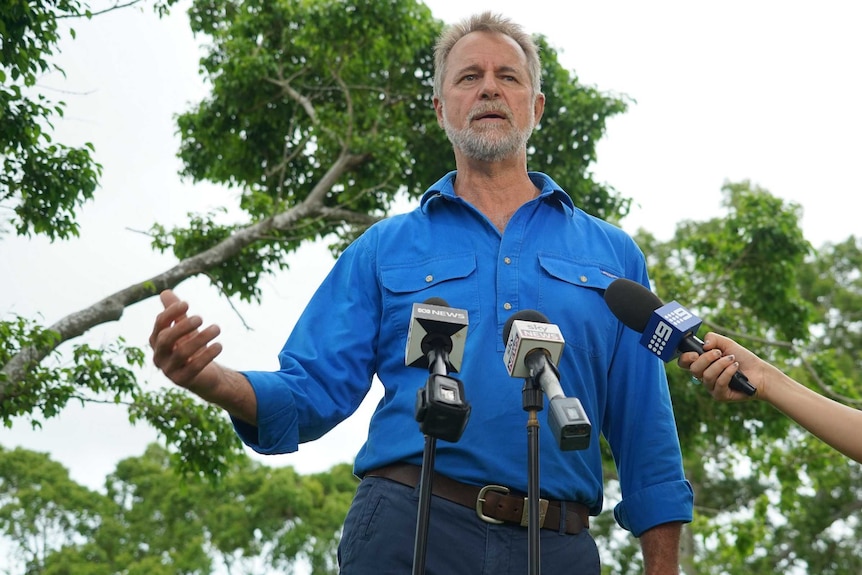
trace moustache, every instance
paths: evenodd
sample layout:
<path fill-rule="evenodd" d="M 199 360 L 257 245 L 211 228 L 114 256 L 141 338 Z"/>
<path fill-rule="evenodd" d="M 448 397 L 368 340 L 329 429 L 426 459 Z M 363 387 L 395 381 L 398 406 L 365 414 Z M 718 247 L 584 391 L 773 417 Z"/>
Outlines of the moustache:
<path fill-rule="evenodd" d="M 471 121 L 479 117 L 492 114 L 501 116 L 507 120 L 511 121 L 511 111 L 505 106 L 501 106 L 500 104 L 492 103 L 480 103 L 471 110 L 467 121 Z"/>

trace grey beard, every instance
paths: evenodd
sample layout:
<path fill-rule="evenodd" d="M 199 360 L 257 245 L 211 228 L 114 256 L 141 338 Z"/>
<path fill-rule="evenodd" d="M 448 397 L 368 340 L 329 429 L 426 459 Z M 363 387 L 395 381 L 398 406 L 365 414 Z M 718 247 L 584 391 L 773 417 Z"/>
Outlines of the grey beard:
<path fill-rule="evenodd" d="M 532 124 L 522 130 L 511 129 L 503 133 L 496 130 L 486 131 L 475 130 L 469 126 L 459 129 L 453 128 L 444 115 L 443 122 L 446 134 L 453 146 L 461 150 L 466 156 L 479 161 L 493 162 L 502 160 L 511 156 L 520 149 L 524 149 L 534 127 Z"/>

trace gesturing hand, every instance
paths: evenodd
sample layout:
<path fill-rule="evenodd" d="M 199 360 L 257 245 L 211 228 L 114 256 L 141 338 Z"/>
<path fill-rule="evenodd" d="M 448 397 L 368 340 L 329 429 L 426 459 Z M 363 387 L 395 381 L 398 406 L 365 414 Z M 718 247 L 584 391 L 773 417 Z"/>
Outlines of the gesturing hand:
<path fill-rule="evenodd" d="M 197 393 L 205 393 L 217 383 L 218 370 L 213 361 L 222 351 L 222 345 L 213 341 L 220 333 L 220 328 L 214 324 L 201 329 L 204 320 L 199 316 L 187 316 L 189 306 L 187 302 L 181 300 L 170 290 L 165 290 L 159 294 L 164 310 L 157 315 L 149 341 L 152 348 L 154 364 L 174 383 Z"/>

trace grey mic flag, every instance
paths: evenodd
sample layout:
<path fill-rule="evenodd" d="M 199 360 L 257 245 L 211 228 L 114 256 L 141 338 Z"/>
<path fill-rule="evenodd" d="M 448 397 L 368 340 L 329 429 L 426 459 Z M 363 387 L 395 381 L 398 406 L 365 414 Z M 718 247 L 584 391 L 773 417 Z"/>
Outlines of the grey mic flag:
<path fill-rule="evenodd" d="M 446 352 L 448 359 L 447 366 L 450 371 L 456 372 L 460 370 L 464 352 L 468 323 L 467 310 L 448 307 L 441 298 L 432 298 L 426 302 L 413 304 L 405 354 L 405 366 L 429 368 L 429 351 L 440 349 Z M 431 302 L 443 302 L 442 306 Z"/>

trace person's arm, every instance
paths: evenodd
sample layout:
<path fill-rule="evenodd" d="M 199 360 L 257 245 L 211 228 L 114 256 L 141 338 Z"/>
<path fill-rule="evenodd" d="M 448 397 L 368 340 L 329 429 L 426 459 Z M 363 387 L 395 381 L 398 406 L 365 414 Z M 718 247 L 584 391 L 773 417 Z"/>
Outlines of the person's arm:
<path fill-rule="evenodd" d="M 640 540 L 644 562 L 644 575 L 677 575 L 679 571 L 679 552 L 681 528 L 682 524 L 678 522 L 672 522 L 658 525 L 645 531 L 640 535 Z"/>
<path fill-rule="evenodd" d="M 214 360 L 222 350 L 221 344 L 212 341 L 221 331 L 214 324 L 202 329 L 202 319 L 198 316 L 187 317 L 188 303 L 180 300 L 172 291 L 166 290 L 159 295 L 165 308 L 156 318 L 149 342 L 153 350 L 153 362 L 172 382 L 191 391 L 207 401 L 224 409 L 232 415 L 252 425 L 256 425 L 257 411 L 256 396 L 248 380 L 241 374 L 217 364 Z"/>
<path fill-rule="evenodd" d="M 807 430 L 843 454 L 862 463 L 862 412 L 821 395 L 799 383 L 731 339 L 710 331 L 705 338 L 704 355 L 689 352 L 679 357 L 679 365 L 684 369 L 689 369 L 694 377 L 702 380 L 705 387 L 715 399 L 722 401 L 735 401 L 748 398 L 745 394 L 732 390 L 728 386 L 732 375 L 738 370 L 742 370 L 757 389 L 754 398 L 762 400 L 774 406 Z"/>

